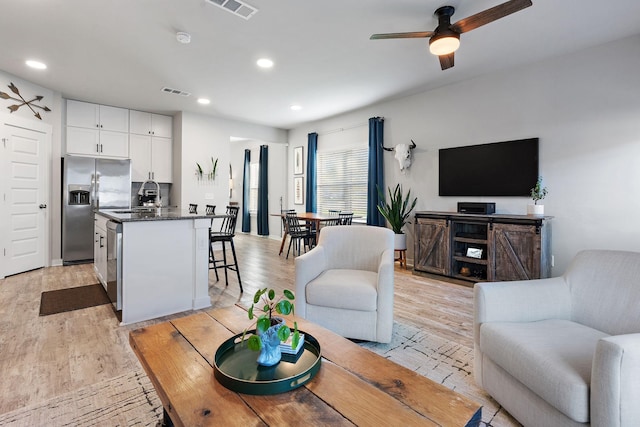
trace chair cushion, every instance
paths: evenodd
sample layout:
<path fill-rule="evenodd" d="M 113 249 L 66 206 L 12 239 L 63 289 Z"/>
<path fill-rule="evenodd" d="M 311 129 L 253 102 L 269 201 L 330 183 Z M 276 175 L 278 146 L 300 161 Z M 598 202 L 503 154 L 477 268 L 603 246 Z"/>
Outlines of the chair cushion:
<path fill-rule="evenodd" d="M 377 274 L 369 271 L 345 269 L 334 269 L 332 270 L 326 270 L 308 284 L 306 288 L 306 299 L 308 304 L 327 307 L 365 311 L 376 311 L 377 307 Z"/>
<path fill-rule="evenodd" d="M 482 324 L 480 330 L 480 348 L 485 355 L 545 401 L 573 420 L 579 422 L 589 422 L 589 396 L 592 362 L 598 340 L 609 335 L 597 330 L 566 320 L 553 319 L 535 322 L 514 323 L 508 322 L 495 322 Z"/>

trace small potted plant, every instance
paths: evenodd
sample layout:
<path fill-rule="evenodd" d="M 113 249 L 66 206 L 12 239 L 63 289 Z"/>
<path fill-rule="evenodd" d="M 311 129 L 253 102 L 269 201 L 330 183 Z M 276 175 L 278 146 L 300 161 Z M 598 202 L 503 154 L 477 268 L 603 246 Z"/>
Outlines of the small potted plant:
<path fill-rule="evenodd" d="M 409 218 L 411 212 L 414 208 L 417 202 L 417 197 L 410 201 L 411 189 L 404 198 L 401 185 L 397 184 L 393 192 L 388 187 L 388 191 L 390 198 L 390 203 L 387 203 L 384 195 L 378 187 L 378 191 L 380 198 L 380 202 L 377 207 L 379 211 L 385 218 L 396 235 L 395 246 L 396 250 L 406 250 L 406 236 L 402 229 L 406 224 L 410 223 Z"/>
<path fill-rule="evenodd" d="M 263 366 L 272 366 L 278 363 L 281 357 L 280 343 L 288 340 L 292 333 L 290 328 L 286 325 L 283 318 L 273 314 L 289 315 L 294 312 L 294 305 L 292 301 L 295 299 L 294 293 L 287 289 L 283 290 L 283 295 L 277 298 L 275 290 L 266 288 L 258 290 L 255 294 L 253 302 L 247 316 L 252 320 L 256 317 L 255 310 L 262 311 L 255 322 L 256 334 L 249 336 L 247 340 L 247 345 L 250 350 L 261 351 L 256 362 Z M 301 338 L 297 327 L 297 322 L 294 322 L 294 328 L 291 347 L 296 349 Z M 253 324 L 243 332 L 242 341 L 248 330 Z"/>
<path fill-rule="evenodd" d="M 531 215 L 544 215 L 544 205 L 537 203 L 541 200 L 545 198 L 548 193 L 547 188 L 542 186 L 542 178 L 543 177 L 539 176 L 535 185 L 530 192 L 531 197 L 534 203 L 529 205 L 528 206 L 527 213 Z"/>

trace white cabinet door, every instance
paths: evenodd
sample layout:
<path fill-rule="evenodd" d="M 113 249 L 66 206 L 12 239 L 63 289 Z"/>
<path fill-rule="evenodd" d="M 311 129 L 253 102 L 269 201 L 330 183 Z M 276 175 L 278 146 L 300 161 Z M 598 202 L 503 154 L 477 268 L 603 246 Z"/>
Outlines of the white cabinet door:
<path fill-rule="evenodd" d="M 100 129 L 103 130 L 114 131 L 128 133 L 129 131 L 129 110 L 127 109 L 108 106 L 101 105 L 99 106 L 100 122 Z"/>
<path fill-rule="evenodd" d="M 172 117 L 162 115 L 152 114 L 151 123 L 152 121 L 152 135 L 156 137 L 168 138 L 172 138 Z"/>
<path fill-rule="evenodd" d="M 67 132 L 66 145 L 66 153 L 95 156 L 100 155 L 100 147 L 99 130 L 95 128 L 91 129 L 78 127 L 69 127 L 66 128 Z"/>
<path fill-rule="evenodd" d="M 100 121 L 99 116 L 99 105 L 85 102 L 71 100 L 67 100 L 67 126 L 71 126 L 78 127 L 95 129 L 99 128 Z"/>
<path fill-rule="evenodd" d="M 130 122 L 130 133 L 140 135 L 151 135 L 151 115 L 150 113 L 133 110 L 130 110 L 129 114 Z"/>
<path fill-rule="evenodd" d="M 153 169 L 153 179 L 158 182 L 167 183 L 172 183 L 172 140 L 168 138 L 161 138 L 153 137 L 151 145 L 151 161 Z"/>
<path fill-rule="evenodd" d="M 127 133 L 104 131 L 99 131 L 100 145 L 100 154 L 98 155 L 108 157 L 129 158 L 129 134 Z"/>
<path fill-rule="evenodd" d="M 143 135 L 149 135 L 166 138 L 172 138 L 172 117 L 170 116 L 161 115 L 138 111 L 130 110 L 129 114 L 130 122 L 130 132 L 134 134 Z"/>
<path fill-rule="evenodd" d="M 142 135 L 130 134 L 130 152 L 132 175 L 131 179 L 135 182 L 143 182 L 151 178 L 152 165 L 151 148 L 151 137 L 147 135 Z"/>

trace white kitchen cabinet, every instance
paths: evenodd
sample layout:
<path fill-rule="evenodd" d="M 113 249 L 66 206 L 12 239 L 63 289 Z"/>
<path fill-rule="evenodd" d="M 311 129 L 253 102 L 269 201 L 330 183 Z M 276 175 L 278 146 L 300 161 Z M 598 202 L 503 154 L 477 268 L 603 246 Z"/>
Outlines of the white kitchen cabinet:
<path fill-rule="evenodd" d="M 130 110 L 129 114 L 130 128 L 130 133 L 140 135 L 150 135 L 155 137 L 172 138 L 172 117 L 170 116 L 161 115 L 133 110 Z"/>
<path fill-rule="evenodd" d="M 132 181 L 137 182 L 141 182 L 152 179 L 158 182 L 167 183 L 172 183 L 172 140 L 168 138 L 164 138 L 146 135 L 130 134 L 130 154 L 132 169 Z"/>
<path fill-rule="evenodd" d="M 129 110 L 126 109 L 71 100 L 67 100 L 67 124 L 66 153 L 71 154 L 120 158 L 129 158 Z"/>

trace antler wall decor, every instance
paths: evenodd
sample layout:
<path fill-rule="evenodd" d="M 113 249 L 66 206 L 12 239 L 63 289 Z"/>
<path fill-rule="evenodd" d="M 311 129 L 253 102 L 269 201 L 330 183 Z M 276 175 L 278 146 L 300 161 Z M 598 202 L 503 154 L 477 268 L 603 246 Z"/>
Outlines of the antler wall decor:
<path fill-rule="evenodd" d="M 10 113 L 17 111 L 21 107 L 25 105 L 33 112 L 36 118 L 43 120 L 39 112 L 35 111 L 33 107 L 35 107 L 47 112 L 52 111 L 46 106 L 41 106 L 34 103 L 37 101 L 41 101 L 43 98 L 43 96 L 37 96 L 33 99 L 28 101 L 21 95 L 18 88 L 11 82 L 8 86 L 13 93 L 19 97 L 19 98 L 14 97 L 7 93 L 0 91 L 0 98 L 3 99 L 12 100 L 20 102 L 20 104 L 11 105 L 7 107 L 10 111 Z"/>

